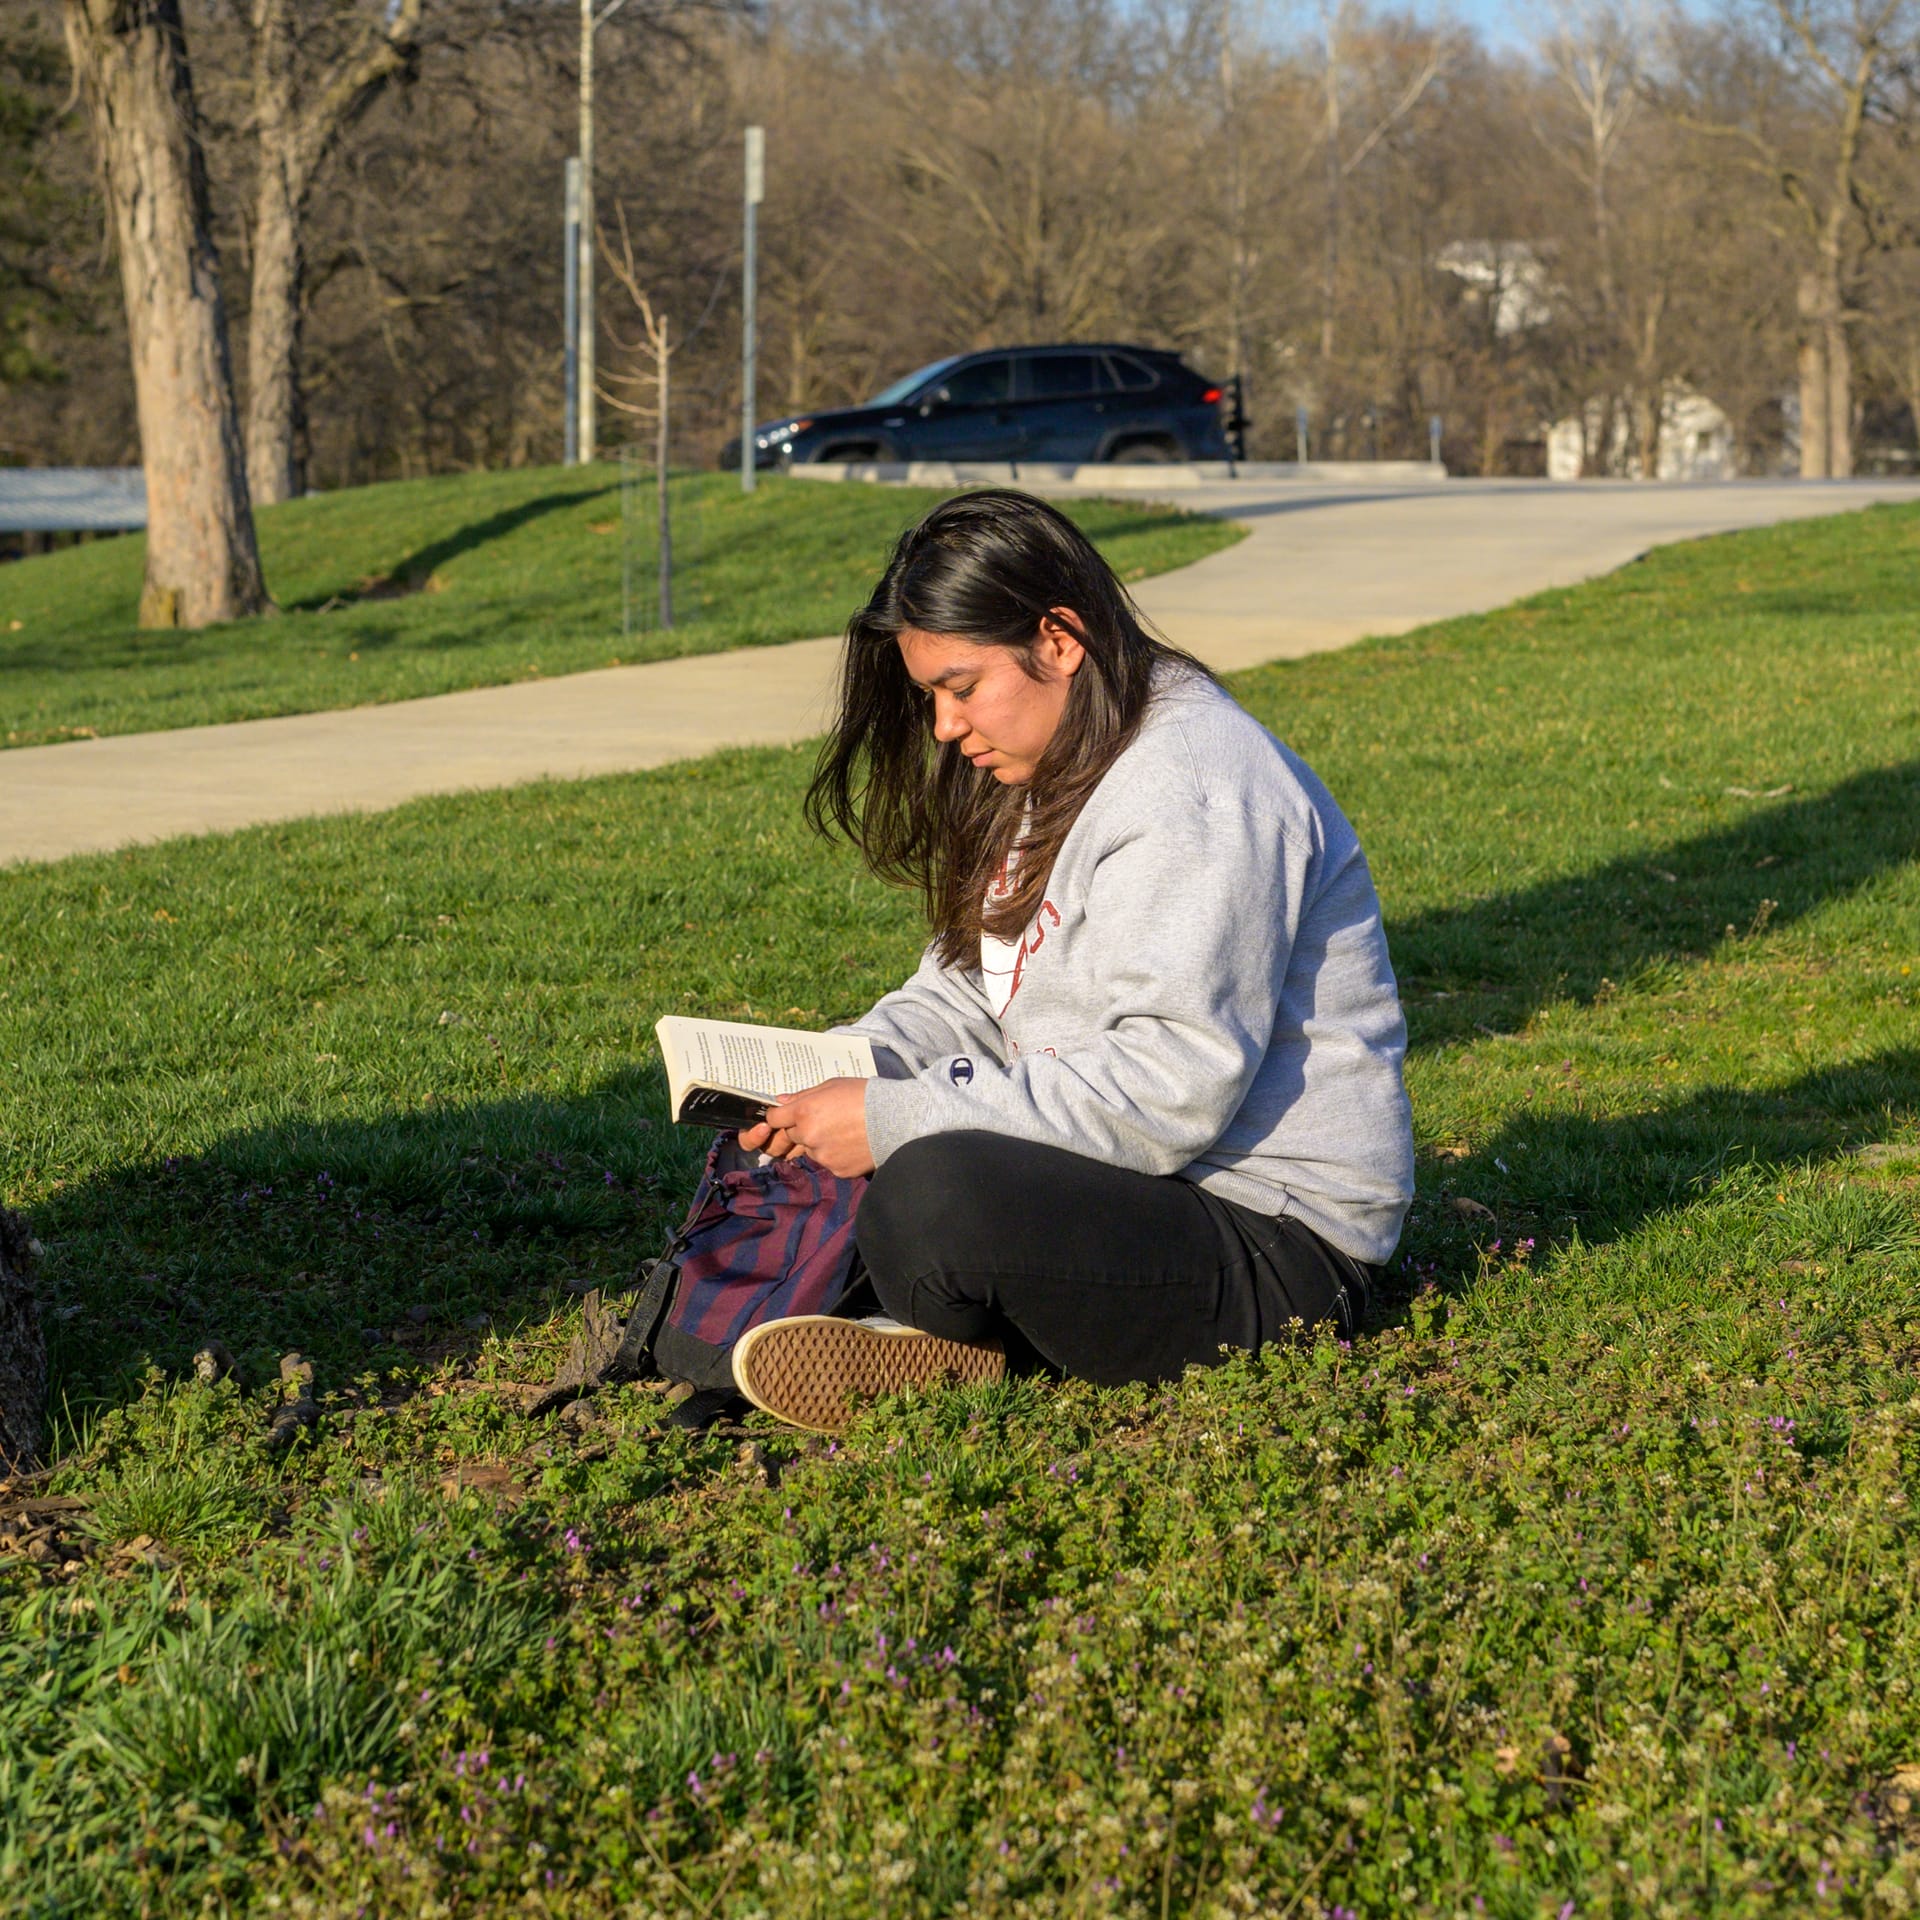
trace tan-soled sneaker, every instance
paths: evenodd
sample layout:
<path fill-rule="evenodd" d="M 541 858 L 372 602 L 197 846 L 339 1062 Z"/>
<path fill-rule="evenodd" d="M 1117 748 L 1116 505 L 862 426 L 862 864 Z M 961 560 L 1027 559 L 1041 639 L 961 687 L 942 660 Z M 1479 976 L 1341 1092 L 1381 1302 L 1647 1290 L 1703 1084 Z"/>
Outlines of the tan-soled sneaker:
<path fill-rule="evenodd" d="M 976 1345 L 933 1336 L 883 1318 L 855 1321 L 820 1315 L 804 1315 L 768 1321 L 748 1330 L 732 1349 L 732 1369 L 736 1386 L 753 1404 L 786 1423 L 822 1433 L 838 1433 L 851 1421 L 858 1403 L 912 1387 L 975 1383 L 1001 1379 L 1005 1371 L 1004 1351 L 998 1343 Z"/>

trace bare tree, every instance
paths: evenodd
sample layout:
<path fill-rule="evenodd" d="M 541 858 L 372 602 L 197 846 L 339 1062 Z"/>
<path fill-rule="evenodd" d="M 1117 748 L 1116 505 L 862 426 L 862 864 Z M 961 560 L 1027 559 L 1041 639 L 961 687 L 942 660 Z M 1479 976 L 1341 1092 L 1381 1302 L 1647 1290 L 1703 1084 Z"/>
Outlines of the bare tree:
<path fill-rule="evenodd" d="M 1616 261 L 1614 185 L 1622 142 L 1640 104 L 1636 29 L 1645 23 L 1629 20 L 1605 0 L 1591 6 L 1560 0 L 1552 28 L 1541 46 L 1545 64 L 1574 120 L 1576 139 L 1564 143 L 1536 118 L 1535 131 L 1548 153 L 1568 169 L 1584 192 L 1591 229 L 1591 259 L 1604 361 L 1616 357 L 1622 335 L 1622 305 Z M 1639 462 L 1643 476 L 1651 477 L 1657 466 L 1657 452 L 1651 444 L 1660 412 L 1657 395 L 1651 405 L 1641 404 L 1636 421 Z M 1598 447 L 1586 445 L 1587 464 L 1599 453 L 1602 471 L 1612 440 L 1618 382 L 1609 379 L 1598 428 Z M 1581 393 L 1583 442 L 1591 442 L 1587 394 Z M 1646 348 L 1649 330 L 1642 330 L 1641 345 Z"/>
<path fill-rule="evenodd" d="M 601 394 L 618 412 L 653 425 L 655 444 L 658 618 L 662 630 L 674 625 L 672 588 L 673 566 L 669 476 L 671 444 L 671 379 L 674 345 L 669 314 L 659 309 L 643 282 L 624 208 L 615 206 L 621 237 L 617 252 L 603 228 L 598 235 L 600 252 L 631 304 L 641 329 L 638 339 L 623 338 L 616 328 L 609 331 L 628 363 L 623 370 L 608 368 Z M 653 389 L 651 402 L 642 397 L 649 386 Z"/>
<path fill-rule="evenodd" d="M 41 168 L 41 148 L 59 115 L 66 68 L 58 46 L 31 21 L 22 28 L 0 28 L 0 396 L 11 386 L 57 379 L 61 369 L 38 344 L 50 322 L 64 317 L 65 301 L 57 274 L 41 267 L 55 223 L 55 204 L 61 197 Z M 0 441 L 0 458 L 9 449 Z"/>
<path fill-rule="evenodd" d="M 1322 161 L 1325 177 L 1325 202 L 1323 211 L 1321 361 L 1330 364 L 1336 352 L 1335 317 L 1340 273 L 1344 195 L 1347 181 L 1448 70 L 1457 50 L 1452 41 L 1437 35 L 1426 37 L 1406 71 L 1396 75 L 1387 96 L 1369 101 L 1361 117 L 1359 137 L 1348 141 L 1346 101 L 1351 83 L 1358 32 L 1348 0 L 1321 0 L 1323 120 Z"/>
<path fill-rule="evenodd" d="M 1534 115 L 1534 130 L 1545 151 L 1572 176 L 1585 203 L 1589 233 L 1586 247 L 1569 246 L 1577 269 L 1563 274 L 1562 299 L 1591 290 L 1586 352 L 1599 392 L 1579 395 L 1589 471 L 1609 472 L 1622 412 L 1632 471 L 1646 479 L 1658 477 L 1669 370 L 1667 326 L 1679 277 L 1682 236 L 1669 215 L 1686 170 L 1667 163 L 1633 173 L 1620 194 L 1621 174 L 1639 155 L 1630 136 L 1647 133 L 1641 52 L 1650 37 L 1644 10 L 1605 0 L 1561 0 L 1540 50 L 1563 113 Z"/>
<path fill-rule="evenodd" d="M 64 0 L 63 17 L 78 88 L 87 105 L 101 181 L 117 241 L 147 488 L 146 570 L 139 612 L 142 627 L 195 627 L 266 610 L 268 601 L 258 558 L 234 402 L 227 329 L 193 87 L 178 0 Z"/>
<path fill-rule="evenodd" d="M 246 449 L 249 481 L 255 503 L 268 504 L 294 497 L 303 490 L 301 342 L 305 294 L 304 230 L 309 196 L 323 163 L 343 131 L 390 81 L 408 70 L 417 49 L 424 0 L 376 0 L 372 7 L 300 4 L 298 0 L 251 0 L 248 7 L 250 119 L 256 154 L 248 328 Z"/>
<path fill-rule="evenodd" d="M 1920 353 L 1906 342 L 1920 227 L 1920 165 L 1906 141 L 1910 0 L 1724 0 L 1677 15 L 1669 48 L 1641 22 L 1668 0 L 1566 0 L 1535 58 L 1427 24 L 1387 0 L 790 0 L 747 31 L 730 0 L 629 0 L 596 41 L 606 113 L 595 145 L 601 204 L 626 216 L 636 282 L 673 324 L 674 452 L 712 457 L 739 428 L 739 127 L 764 125 L 769 165 L 760 223 L 762 364 L 766 388 L 796 413 L 856 399 L 940 353 L 1025 339 L 1130 338 L 1182 349 L 1210 376 L 1244 370 L 1254 394 L 1256 455 L 1291 452 L 1296 404 L 1316 415 L 1312 445 L 1331 456 L 1422 452 L 1430 413 L 1445 413 L 1448 460 L 1461 470 L 1540 471 L 1550 422 L 1588 422 L 1589 470 L 1657 472 L 1682 383 L 1724 407 L 1747 465 L 1773 467 L 1792 438 L 1794 358 L 1805 356 L 1810 447 L 1828 445 L 1832 420 L 1883 436 L 1920 395 Z M 260 498 L 299 486 L 305 461 L 323 484 L 558 458 L 561 430 L 560 178 L 576 119 L 577 6 L 517 0 L 173 0 L 188 8 L 219 248 L 253 280 L 251 431 Z M 29 164 L 80 204 L 59 219 L 11 220 L 0 183 L 0 325 L 12 273 L 72 299 L 30 305 L 32 340 L 71 377 L 13 385 L 4 404 L 10 458 L 124 460 L 136 444 L 113 290 L 83 245 L 93 170 L 80 125 L 47 118 Z M 612 387 L 649 411 L 608 417 L 613 438 L 657 430 L 645 329 L 614 313 L 602 340 Z M 1855 165 L 1836 186 L 1843 99 L 1814 51 L 1846 82 L 1859 28 L 1888 49 L 1854 117 Z M 1837 300 L 1817 222 L 1841 206 Z M 111 9 L 111 0 L 0 0 L 22 11 Z M 1816 276 L 1808 323 L 1796 311 L 1800 273 Z"/>
<path fill-rule="evenodd" d="M 997 331 L 1066 338 L 1112 323 L 1128 284 L 1158 241 L 1167 203 L 1151 189 L 1151 157 L 1131 134 L 1133 61 L 1129 26 L 1105 0 L 957 0 L 939 18 L 897 1 L 888 13 L 896 36 L 871 54 L 901 190 L 868 211 L 892 245 L 908 253 L 949 311 L 957 343 L 983 342 Z"/>
<path fill-rule="evenodd" d="M 1702 98 L 1698 86 L 1671 86 L 1667 96 L 1688 126 L 1735 147 L 1747 167 L 1767 179 L 1786 201 L 1805 261 L 1794 290 L 1800 330 L 1798 358 L 1800 463 L 1803 477 L 1845 477 L 1854 465 L 1854 368 L 1848 333 L 1860 318 L 1854 299 L 1862 256 L 1879 243 L 1868 148 L 1875 124 L 1891 118 L 1890 85 L 1914 56 L 1915 0 L 1750 0 L 1749 43 L 1731 48 L 1729 81 L 1716 98 Z M 1779 50 L 1771 59 L 1751 43 L 1765 29 Z"/>

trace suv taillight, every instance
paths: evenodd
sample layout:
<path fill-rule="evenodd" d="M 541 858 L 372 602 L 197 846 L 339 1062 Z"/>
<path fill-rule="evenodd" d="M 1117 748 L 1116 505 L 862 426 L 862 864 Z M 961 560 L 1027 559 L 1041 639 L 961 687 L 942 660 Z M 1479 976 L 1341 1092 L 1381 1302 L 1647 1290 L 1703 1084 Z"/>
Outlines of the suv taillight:
<path fill-rule="evenodd" d="M 1210 386 L 1204 390 L 1201 397 L 1202 404 L 1214 404 L 1220 401 L 1223 396 L 1223 390 L 1218 387 Z"/>

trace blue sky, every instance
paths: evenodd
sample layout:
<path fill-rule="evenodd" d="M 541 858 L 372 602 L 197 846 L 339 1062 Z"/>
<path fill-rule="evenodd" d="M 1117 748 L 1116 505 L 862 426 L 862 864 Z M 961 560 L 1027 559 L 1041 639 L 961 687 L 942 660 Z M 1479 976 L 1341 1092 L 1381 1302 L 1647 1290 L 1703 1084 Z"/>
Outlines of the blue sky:
<path fill-rule="evenodd" d="M 1524 46 L 1533 38 L 1536 25 L 1550 16 L 1550 9 L 1539 0 L 1417 0 L 1416 11 L 1432 15 L 1448 14 L 1478 28 L 1489 43 L 1496 46 Z"/>
<path fill-rule="evenodd" d="M 1525 36 L 1524 15 L 1527 10 L 1523 0 L 1454 0 L 1450 7 L 1425 9 L 1429 11 L 1450 11 L 1467 23 L 1477 27 L 1491 44 L 1512 44 Z"/>

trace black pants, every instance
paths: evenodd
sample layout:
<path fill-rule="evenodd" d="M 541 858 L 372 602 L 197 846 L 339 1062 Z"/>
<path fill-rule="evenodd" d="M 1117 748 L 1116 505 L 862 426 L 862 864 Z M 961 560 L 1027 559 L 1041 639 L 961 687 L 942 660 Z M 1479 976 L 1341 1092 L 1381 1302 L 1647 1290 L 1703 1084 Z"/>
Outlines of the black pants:
<path fill-rule="evenodd" d="M 1251 1350 L 1327 1319 L 1348 1338 L 1362 1312 L 1370 1272 L 1294 1220 L 1269 1218 L 1220 1199 L 1182 1179 L 1127 1172 L 1075 1154 L 981 1131 L 924 1137 L 895 1151 L 864 1193 L 856 1223 L 856 1243 L 884 1311 L 921 1331 L 970 1342 L 1004 1339 L 1012 1359 L 1032 1354 L 1068 1375 L 1103 1384 L 1170 1379 L 1189 1364 L 1216 1365 L 1222 1347 Z"/>

